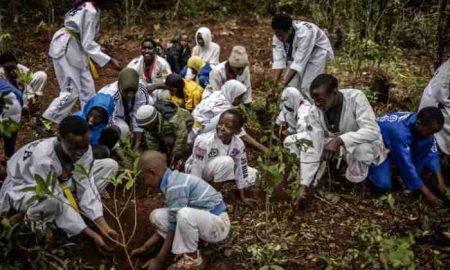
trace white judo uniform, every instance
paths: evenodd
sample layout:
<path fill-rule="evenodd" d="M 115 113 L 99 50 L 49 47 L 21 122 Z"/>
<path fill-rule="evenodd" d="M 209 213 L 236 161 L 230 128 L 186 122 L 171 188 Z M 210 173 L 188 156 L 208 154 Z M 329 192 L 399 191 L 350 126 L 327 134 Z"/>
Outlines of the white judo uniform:
<path fill-rule="evenodd" d="M 212 41 L 212 38 L 210 29 L 206 27 L 202 27 L 197 30 L 195 37 L 196 42 L 196 46 L 192 49 L 192 56 L 199 56 L 203 61 L 212 65 L 213 66 L 219 64 L 220 50 L 220 46 Z M 204 46 L 199 46 L 198 42 L 197 41 L 197 37 L 200 33 L 204 41 Z"/>
<path fill-rule="evenodd" d="M 93 167 L 90 178 L 73 172 L 72 177 L 66 178 L 63 173 L 63 168 L 61 163 L 58 158 L 54 148 L 57 142 L 57 137 L 40 140 L 35 141 L 26 145 L 16 152 L 8 162 L 7 167 L 7 177 L 0 191 L 0 213 L 5 213 L 11 210 L 25 212 L 28 220 L 35 222 L 41 222 L 46 223 L 55 221 L 56 225 L 70 236 L 77 235 L 87 227 L 80 213 L 71 207 L 59 183 L 63 181 L 72 191 L 76 191 L 76 196 L 78 205 L 83 214 L 91 221 L 103 216 L 103 208 L 97 188 L 97 183 L 103 182 L 117 172 L 117 168 L 117 163 L 108 163 L 116 165 L 111 167 L 106 163 L 102 162 L 98 163 L 94 162 L 91 148 L 75 163 L 83 166 L 88 170 L 93 163 Z M 30 204 L 28 200 L 36 194 L 32 191 L 22 191 L 22 189 L 36 185 L 35 175 L 37 174 L 45 179 L 51 172 L 57 176 L 58 180 L 55 186 L 54 195 L 59 199 L 49 198 L 40 202 L 36 201 Z"/>
<path fill-rule="evenodd" d="M 198 104 L 192 113 L 194 120 L 194 125 L 191 134 L 190 139 L 191 143 L 195 138 L 196 135 L 209 132 L 214 131 L 218 123 L 221 114 L 225 111 L 234 107 L 232 103 L 236 98 L 245 93 L 246 93 L 247 89 L 242 83 L 236 80 L 227 81 L 222 87 L 220 91 L 216 91 Z"/>
<path fill-rule="evenodd" d="M 60 91 L 59 97 L 55 98 L 44 113 L 43 117 L 53 122 L 58 123 L 67 116 L 69 115 L 73 106 L 79 98 L 82 110 L 88 100 L 95 95 L 95 89 L 94 80 L 90 72 L 88 65 L 88 58 L 90 58 L 103 68 L 110 61 L 111 57 L 101 51 L 100 45 L 94 41 L 99 30 L 100 16 L 98 11 L 91 2 L 86 2 L 77 8 L 71 10 L 65 14 L 64 27 L 58 30 L 54 35 L 50 45 L 49 54 L 52 59 Z M 80 41 L 69 33 L 67 29 L 79 35 Z"/>
<path fill-rule="evenodd" d="M 330 132 L 325 122 L 325 115 L 318 107 L 312 106 L 309 114 L 306 118 L 307 125 L 306 132 L 298 134 L 304 138 L 312 140 L 313 146 L 305 151 L 301 151 L 301 185 L 309 186 L 313 181 L 315 185 L 321 177 L 327 165 L 325 161 L 320 162 L 324 146 L 328 141 L 334 137 L 339 136 L 342 140 L 344 144 L 341 149 L 341 153 L 345 158 L 348 166 L 346 172 L 346 177 L 349 181 L 357 183 L 366 179 L 368 172 L 369 166 L 373 164 L 377 165 L 382 163 L 386 157 L 384 153 L 384 146 L 379 127 L 376 121 L 376 117 L 374 112 L 366 97 L 362 91 L 355 89 L 344 89 L 339 90 L 343 95 L 343 102 L 339 125 L 339 131 L 335 133 Z"/>
<path fill-rule="evenodd" d="M 235 180 L 238 189 L 243 189 L 253 185 L 256 179 L 257 170 L 252 168 L 248 167 L 244 142 L 237 136 L 233 136 L 231 143 L 227 146 L 219 139 L 215 131 L 199 135 L 196 139 L 193 148 L 193 153 L 186 162 L 185 169 L 186 173 L 194 175 L 208 181 L 221 182 L 231 180 Z"/>
<path fill-rule="evenodd" d="M 110 95 L 114 98 L 115 106 L 113 114 L 111 118 L 112 124 L 117 125 L 121 130 L 122 137 L 128 135 L 129 131 L 136 132 L 143 132 L 143 129 L 139 127 L 136 121 L 136 115 L 137 111 L 141 106 L 146 105 L 153 105 L 154 103 L 152 97 L 148 93 L 145 87 L 141 83 L 135 96 L 134 103 L 128 105 L 129 123 L 127 122 L 126 111 L 123 101 L 124 101 L 118 87 L 118 83 L 117 81 L 108 85 L 99 90 L 99 93 Z"/>
<path fill-rule="evenodd" d="M 450 155 L 450 60 L 447 60 L 437 69 L 433 77 L 425 89 L 420 103 L 419 110 L 425 107 L 431 106 L 440 108 L 444 116 L 445 121 L 443 129 L 439 132 L 434 135 L 438 144 L 440 150 L 444 152 L 446 155 Z"/>
<path fill-rule="evenodd" d="M 155 55 L 154 61 L 150 69 L 150 74 L 146 74 L 144 70 L 144 61 L 143 56 L 138 57 L 132 60 L 126 67 L 131 68 L 137 71 L 139 75 L 140 81 L 146 88 L 148 85 L 157 84 L 164 84 L 167 76 L 172 73 L 169 63 L 163 58 L 157 55 Z M 152 94 L 153 100 L 165 100 L 170 94 L 169 90 L 163 89 L 156 89 Z"/>
<path fill-rule="evenodd" d="M 220 91 L 221 87 L 231 78 L 228 78 L 228 72 L 226 66 L 227 61 L 225 61 L 212 68 L 210 75 L 210 79 L 209 84 L 206 88 L 203 94 L 203 99 L 215 91 Z M 247 104 L 252 102 L 252 93 L 251 80 L 250 69 L 248 65 L 244 70 L 242 74 L 237 76 L 234 79 L 240 82 L 246 86 L 247 91 L 243 98 L 243 103 Z"/>
<path fill-rule="evenodd" d="M 37 71 L 31 73 L 31 79 L 29 83 L 30 84 L 25 85 L 24 88 L 23 96 L 24 106 L 28 105 L 27 104 L 28 99 L 32 99 L 36 97 L 36 96 L 40 96 L 39 97 L 43 95 L 43 91 L 47 82 L 47 74 L 43 71 Z M 17 64 L 17 68 L 21 73 L 25 73 L 29 72 L 29 68 L 21 64 Z M 3 67 L 0 67 L 0 79 L 8 80 L 7 79 Z"/>
<path fill-rule="evenodd" d="M 325 33 L 317 26 L 310 22 L 294 21 L 293 26 L 295 33 L 292 43 L 282 43 L 274 34 L 272 43 L 273 53 L 273 60 L 272 69 L 284 69 L 288 67 L 298 72 L 289 83 L 289 85 L 298 88 L 304 97 L 311 101 L 309 90 L 310 84 L 314 78 L 325 71 L 326 61 L 334 59 L 334 54 L 329 40 Z"/>
<path fill-rule="evenodd" d="M 303 98 L 299 91 L 293 87 L 288 87 L 284 89 L 281 96 L 282 102 L 279 115 L 277 116 L 276 123 L 278 125 L 282 125 L 286 126 L 289 134 L 284 141 L 284 147 L 294 154 L 300 159 L 300 150 L 297 145 L 297 141 L 302 138 L 302 135 L 296 135 L 306 131 L 306 118 L 309 114 L 309 112 L 311 105 L 309 101 Z"/>

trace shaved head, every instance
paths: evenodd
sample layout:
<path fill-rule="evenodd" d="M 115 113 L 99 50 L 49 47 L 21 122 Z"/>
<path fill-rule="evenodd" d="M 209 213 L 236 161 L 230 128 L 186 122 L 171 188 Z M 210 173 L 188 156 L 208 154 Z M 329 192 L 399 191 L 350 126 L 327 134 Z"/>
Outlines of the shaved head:
<path fill-rule="evenodd" d="M 167 165 L 166 156 L 163 154 L 159 152 L 151 150 L 147 150 L 149 151 L 144 151 L 141 155 L 140 161 L 141 169 L 144 170 L 150 169 L 157 170 L 163 170 L 165 169 Z"/>
<path fill-rule="evenodd" d="M 144 178 L 144 182 L 148 185 L 152 186 L 156 188 L 159 187 L 160 182 L 162 177 L 163 176 L 167 166 L 167 161 L 165 155 L 159 152 L 151 150 L 147 150 L 141 154 L 140 163 L 141 170 Z"/>

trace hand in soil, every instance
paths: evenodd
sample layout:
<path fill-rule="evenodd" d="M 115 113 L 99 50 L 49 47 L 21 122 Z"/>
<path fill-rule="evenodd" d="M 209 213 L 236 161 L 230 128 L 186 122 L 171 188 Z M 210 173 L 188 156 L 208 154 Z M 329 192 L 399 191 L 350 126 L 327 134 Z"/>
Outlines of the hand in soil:
<path fill-rule="evenodd" d="M 116 242 L 117 242 L 116 245 L 119 241 L 119 235 L 115 230 L 111 229 L 109 229 L 106 234 L 112 239 Z"/>
<path fill-rule="evenodd" d="M 253 207 L 257 205 L 258 203 L 259 202 L 255 199 L 249 198 L 243 198 L 239 200 L 239 204 L 246 205 L 246 206 Z"/>
<path fill-rule="evenodd" d="M 443 183 L 439 183 L 438 186 L 439 191 L 443 193 L 446 193 L 447 191 L 447 186 Z"/>
<path fill-rule="evenodd" d="M 343 145 L 343 142 L 341 138 L 340 137 L 336 137 L 332 139 L 325 145 L 322 157 L 325 160 L 330 160 L 337 156 L 339 153 L 340 146 Z"/>
<path fill-rule="evenodd" d="M 112 256 L 115 250 L 111 247 L 107 245 L 103 238 L 98 234 L 95 234 L 97 235 L 93 237 L 93 240 L 96 246 L 98 251 L 103 255 L 108 256 Z"/>
<path fill-rule="evenodd" d="M 138 248 L 133 250 L 131 253 L 131 256 L 140 256 L 144 254 L 147 250 L 148 249 L 143 246 L 142 246 Z"/>
<path fill-rule="evenodd" d="M 163 261 L 162 261 L 157 258 L 153 258 L 149 260 L 142 266 L 142 269 L 153 270 L 158 270 L 162 269 L 163 263 Z"/>

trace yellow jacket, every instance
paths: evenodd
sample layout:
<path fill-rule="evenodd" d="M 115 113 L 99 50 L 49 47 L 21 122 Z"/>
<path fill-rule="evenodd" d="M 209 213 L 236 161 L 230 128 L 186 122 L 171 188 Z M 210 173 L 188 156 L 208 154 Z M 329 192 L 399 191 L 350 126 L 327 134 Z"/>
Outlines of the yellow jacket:
<path fill-rule="evenodd" d="M 184 79 L 185 86 L 184 87 L 184 93 L 185 97 L 184 100 L 173 95 L 170 97 L 170 101 L 174 102 L 175 103 L 179 106 L 186 109 L 191 111 L 192 110 L 200 103 L 202 97 L 203 89 L 202 87 L 195 82 L 190 80 L 186 80 Z"/>

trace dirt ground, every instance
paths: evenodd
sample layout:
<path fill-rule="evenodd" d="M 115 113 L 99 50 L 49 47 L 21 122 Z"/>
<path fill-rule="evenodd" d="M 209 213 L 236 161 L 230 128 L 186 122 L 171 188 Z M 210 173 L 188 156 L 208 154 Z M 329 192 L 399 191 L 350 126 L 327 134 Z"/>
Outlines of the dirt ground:
<path fill-rule="evenodd" d="M 207 269 L 256 269 L 256 263 L 248 258 L 249 254 L 245 247 L 252 243 L 259 244 L 276 242 L 281 247 L 279 253 L 287 259 L 283 262 L 284 269 L 321 269 L 325 267 L 318 258 L 319 254 L 334 259 L 350 248 L 361 248 L 351 240 L 358 223 L 365 219 L 378 223 L 384 232 L 395 233 L 404 235 L 426 225 L 430 228 L 436 228 L 450 224 L 449 216 L 447 210 L 432 211 L 414 196 L 401 191 L 394 192 L 396 208 L 392 209 L 386 206 L 375 206 L 379 194 L 374 194 L 365 184 L 353 185 L 341 180 L 343 175 L 338 174 L 331 180 L 325 177 L 318 189 L 323 192 L 338 195 L 341 199 L 336 205 L 317 199 L 313 199 L 307 210 L 299 214 L 292 213 L 289 203 L 281 192 L 275 196 L 277 200 L 273 203 L 275 211 L 266 219 L 264 215 L 264 196 L 254 195 L 261 202 L 253 208 L 237 205 L 232 194 L 225 194 L 226 201 L 230 207 L 230 215 L 232 222 L 232 234 L 225 244 L 211 245 L 202 245 L 201 249 L 207 262 Z M 253 92 L 255 96 L 263 96 L 268 90 L 263 88 L 263 81 L 270 73 L 271 49 L 271 30 L 268 18 L 229 19 L 225 22 L 209 21 L 195 21 L 183 25 L 189 34 L 193 34 L 197 28 L 203 25 L 209 26 L 214 34 L 214 39 L 221 47 L 221 60 L 226 59 L 234 45 L 242 45 L 247 48 L 251 62 Z M 58 88 L 51 62 L 47 55 L 51 34 L 31 36 L 24 41 L 24 64 L 46 71 L 49 76 L 49 80 L 42 103 L 44 109 L 58 93 Z M 119 33 L 114 29 L 103 29 L 102 38 L 108 40 L 106 49 L 125 66 L 133 58 L 139 55 L 139 43 L 138 38 L 143 28 L 133 31 Z M 148 218 L 152 210 L 163 205 L 163 199 L 153 191 L 139 189 L 137 204 L 137 233 L 130 245 L 132 249 L 143 243 L 152 233 Z M 414 245 L 418 269 L 435 269 L 433 262 L 437 255 L 442 263 L 442 269 L 448 269 L 450 265 L 450 257 L 445 253 L 429 245 Z M 95 265 L 102 263 L 109 265 L 115 264 L 117 269 L 127 269 L 128 265 L 123 254 L 119 255 L 117 260 L 102 259 L 89 242 L 77 241 L 77 245 L 75 255 L 86 260 L 88 264 Z M 97 90 L 106 84 L 116 80 L 117 72 L 109 67 L 100 69 L 100 79 L 95 82 Z M 23 145 L 33 140 L 30 126 L 26 116 L 19 132 L 18 146 Z M 134 210 L 130 207 L 121 218 L 127 235 L 133 230 L 134 218 Z M 175 23 L 170 26 L 163 26 L 155 33 L 156 37 L 164 37 L 168 39 L 179 30 Z M 272 236 L 264 235 L 264 227 L 268 219 L 273 232 Z M 251 165 L 255 165 L 254 160 L 258 153 L 250 152 Z M 113 201 L 106 199 L 105 203 L 112 207 Z M 140 259 L 139 266 L 146 260 Z M 349 269 L 357 269 L 349 265 Z"/>

